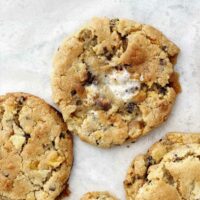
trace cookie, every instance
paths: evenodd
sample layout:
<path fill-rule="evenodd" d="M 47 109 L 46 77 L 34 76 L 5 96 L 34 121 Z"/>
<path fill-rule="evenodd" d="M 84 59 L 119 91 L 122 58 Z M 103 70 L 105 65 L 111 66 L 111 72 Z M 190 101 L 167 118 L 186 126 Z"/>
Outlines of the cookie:
<path fill-rule="evenodd" d="M 85 194 L 84 194 L 82 198 L 80 199 L 83 200 L 117 200 L 116 198 L 107 192 L 89 192 Z"/>
<path fill-rule="evenodd" d="M 196 200 L 200 198 L 200 152 L 200 134 L 190 134 L 174 133 L 170 133 L 162 140 L 156 143 L 150 148 L 146 154 L 137 156 L 133 161 L 130 167 L 129 167 L 124 186 L 125 187 L 127 200 L 158 200 L 162 199 L 167 200 L 187 200 L 189 199 Z"/>
<path fill-rule="evenodd" d="M 127 141 L 134 141 L 139 137 L 145 134 L 165 121 L 169 114 L 175 101 L 177 93 L 181 90 L 178 81 L 178 75 L 174 70 L 174 66 L 179 50 L 177 46 L 171 42 L 160 32 L 151 26 L 140 24 L 130 20 L 120 19 L 94 18 L 89 22 L 78 32 L 64 40 L 55 55 L 53 64 L 52 83 L 52 90 L 54 102 L 58 105 L 67 124 L 69 129 L 79 136 L 83 140 L 91 144 L 101 147 L 108 147 L 122 144 Z"/>
<path fill-rule="evenodd" d="M 41 99 L 32 95 L 23 93 L 10 93 L 0 97 L 0 200 L 54 200 L 63 190 L 66 186 L 67 181 L 69 177 L 73 159 L 72 142 L 72 138 L 60 114 L 54 109 Z"/>

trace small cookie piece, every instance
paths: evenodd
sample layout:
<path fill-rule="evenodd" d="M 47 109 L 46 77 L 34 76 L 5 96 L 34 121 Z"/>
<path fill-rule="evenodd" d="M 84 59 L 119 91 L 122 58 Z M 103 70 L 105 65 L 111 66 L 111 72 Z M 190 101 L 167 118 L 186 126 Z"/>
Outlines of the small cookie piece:
<path fill-rule="evenodd" d="M 107 192 L 89 192 L 85 194 L 84 194 L 81 198 L 80 200 L 117 200 L 117 198 L 116 198 Z"/>
<path fill-rule="evenodd" d="M 120 19 L 94 18 L 79 31 L 75 34 L 65 40 L 58 49 L 55 56 L 53 65 L 52 88 L 54 102 L 58 105 L 67 124 L 69 129 L 78 135 L 82 140 L 100 147 L 108 147 L 122 144 L 127 141 L 134 141 L 139 137 L 145 134 L 162 123 L 168 117 L 180 88 L 177 74 L 174 70 L 175 61 L 179 51 L 178 47 L 167 39 L 163 34 L 151 26 L 140 24 L 130 20 Z"/>
<path fill-rule="evenodd" d="M 30 94 L 20 93 L 10 93 L 0 97 L 0 199 L 5 200 L 55 200 L 58 195 L 62 192 L 65 187 L 70 174 L 73 159 L 72 138 L 67 129 L 66 125 L 63 121 L 61 116 L 54 108 L 50 106 L 43 100 Z"/>
<path fill-rule="evenodd" d="M 190 199 L 192 200 L 196 200 L 200 198 L 200 152 L 200 134 L 191 134 L 175 133 L 171 133 L 166 135 L 166 137 L 153 145 L 146 154 L 137 156 L 133 161 L 128 171 L 124 185 L 126 193 L 126 200 L 158 200 L 162 199 L 167 200 L 186 200 Z"/>

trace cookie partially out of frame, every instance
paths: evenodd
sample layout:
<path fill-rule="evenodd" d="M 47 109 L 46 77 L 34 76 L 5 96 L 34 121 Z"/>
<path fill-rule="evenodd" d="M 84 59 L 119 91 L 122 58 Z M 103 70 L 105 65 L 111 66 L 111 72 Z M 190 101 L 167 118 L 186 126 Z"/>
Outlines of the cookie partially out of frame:
<path fill-rule="evenodd" d="M 89 192 L 85 194 L 84 194 L 81 199 L 82 200 L 117 200 L 116 198 L 109 193 L 107 192 Z"/>
<path fill-rule="evenodd" d="M 69 177 L 73 158 L 72 143 L 72 139 L 67 129 L 66 125 L 63 121 L 61 115 L 44 101 L 37 97 L 23 93 L 11 93 L 0 97 L 0 200 L 54 200 L 63 190 L 66 186 L 67 181 Z"/>
<path fill-rule="evenodd" d="M 128 171 L 124 185 L 125 187 L 127 200 L 184 200 L 195 200 L 200 199 L 200 134 L 190 134 L 174 133 L 170 133 L 163 139 L 153 145 L 146 154 L 137 156 L 133 161 Z"/>
<path fill-rule="evenodd" d="M 56 52 L 53 65 L 52 86 L 54 102 L 58 105 L 67 124 L 69 129 L 75 133 L 83 140 L 89 143 L 102 147 L 109 147 L 113 145 L 119 145 L 127 141 L 134 141 L 139 137 L 145 134 L 162 123 L 168 117 L 180 88 L 177 74 L 174 70 L 174 66 L 179 50 L 177 46 L 171 42 L 160 32 L 151 26 L 140 24 L 130 20 L 122 19 L 94 18 L 76 33 L 70 37 L 64 40 Z"/>

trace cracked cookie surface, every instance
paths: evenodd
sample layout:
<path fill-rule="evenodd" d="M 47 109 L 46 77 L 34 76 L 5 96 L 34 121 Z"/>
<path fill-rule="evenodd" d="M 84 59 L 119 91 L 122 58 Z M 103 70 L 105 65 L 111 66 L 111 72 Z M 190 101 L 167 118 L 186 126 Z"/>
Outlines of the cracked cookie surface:
<path fill-rule="evenodd" d="M 137 156 L 133 161 L 128 171 L 124 185 L 126 192 L 126 200 L 158 200 L 162 199 L 169 200 L 195 200 L 200 199 L 200 134 L 192 134 L 174 133 L 170 133 L 163 139 L 156 143 L 150 148 L 146 154 Z"/>
<path fill-rule="evenodd" d="M 117 200 L 117 198 L 116 198 L 107 192 L 89 192 L 85 194 L 84 194 L 81 198 L 80 200 Z"/>
<path fill-rule="evenodd" d="M 169 114 L 175 101 L 177 93 L 180 91 L 180 87 L 177 74 L 174 70 L 174 66 L 179 50 L 177 46 L 171 42 L 160 32 L 151 26 L 140 24 L 130 20 L 101 18 L 94 18 L 75 34 L 65 40 L 58 49 L 54 58 L 52 78 L 52 89 L 54 102 L 58 105 L 67 124 L 69 129 L 79 136 L 83 140 L 89 143 L 102 147 L 109 147 L 113 145 L 120 145 L 127 141 L 134 141 L 140 136 L 144 135 L 165 121 Z"/>
<path fill-rule="evenodd" d="M 10 93 L 0 97 L 0 200 L 54 200 L 63 190 L 66 186 L 67 181 L 69 177 L 73 159 L 72 138 L 67 129 L 66 125 L 63 121 L 61 115 L 54 109 L 41 99 L 32 95 L 23 93 Z"/>

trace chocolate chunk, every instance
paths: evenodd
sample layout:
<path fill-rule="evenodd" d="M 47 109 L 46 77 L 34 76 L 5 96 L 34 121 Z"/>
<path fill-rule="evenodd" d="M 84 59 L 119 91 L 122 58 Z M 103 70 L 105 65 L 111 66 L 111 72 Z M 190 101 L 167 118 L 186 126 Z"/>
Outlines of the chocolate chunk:
<path fill-rule="evenodd" d="M 72 90 L 71 93 L 72 96 L 76 95 L 77 91 L 76 93 L 76 90 Z"/>
<path fill-rule="evenodd" d="M 84 83 L 84 85 L 88 85 L 92 84 L 95 79 L 95 77 L 89 70 L 87 73 L 87 78 Z"/>
<path fill-rule="evenodd" d="M 127 111 L 128 113 L 132 113 L 135 109 L 136 108 L 136 104 L 132 102 L 128 103 L 127 107 Z"/>

